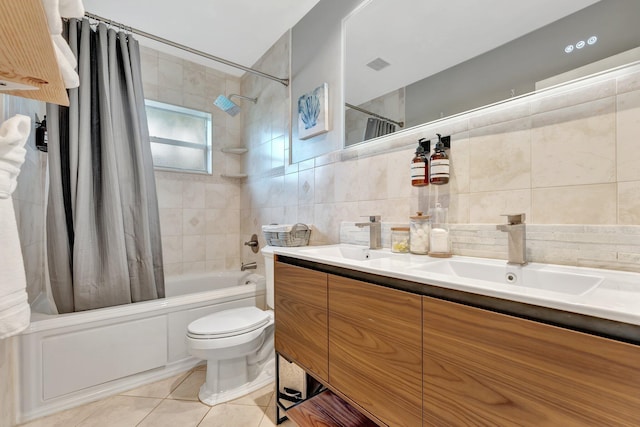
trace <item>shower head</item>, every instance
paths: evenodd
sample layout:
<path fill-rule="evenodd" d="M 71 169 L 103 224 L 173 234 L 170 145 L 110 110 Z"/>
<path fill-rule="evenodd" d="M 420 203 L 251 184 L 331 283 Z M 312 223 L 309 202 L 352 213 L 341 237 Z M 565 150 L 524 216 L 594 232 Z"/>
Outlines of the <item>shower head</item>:
<path fill-rule="evenodd" d="M 230 99 L 236 97 L 248 100 L 254 103 L 257 103 L 257 98 L 252 98 L 236 94 L 232 94 L 227 97 L 223 95 L 219 95 L 214 102 L 214 104 L 223 111 L 227 113 L 232 116 L 237 115 L 240 111 L 240 107 Z"/>

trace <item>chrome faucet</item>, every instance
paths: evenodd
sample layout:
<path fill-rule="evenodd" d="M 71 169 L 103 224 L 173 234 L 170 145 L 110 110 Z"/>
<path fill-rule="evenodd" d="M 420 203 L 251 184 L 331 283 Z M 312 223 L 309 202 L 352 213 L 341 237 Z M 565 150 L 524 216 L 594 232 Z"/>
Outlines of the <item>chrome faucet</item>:
<path fill-rule="evenodd" d="M 370 231 L 370 240 L 369 245 L 370 249 L 378 249 L 382 248 L 381 237 L 382 232 L 381 223 L 381 216 L 376 215 L 374 216 L 368 216 L 369 222 L 356 223 L 355 225 L 360 228 L 369 227 Z"/>
<path fill-rule="evenodd" d="M 241 266 L 241 271 L 244 271 L 250 269 L 257 269 L 257 263 L 255 262 L 250 262 L 248 263 L 242 263 Z"/>
<path fill-rule="evenodd" d="M 508 233 L 508 264 L 521 265 L 527 265 L 526 254 L 526 236 L 525 213 L 520 213 L 518 214 L 504 214 L 500 216 L 507 216 L 507 224 L 500 224 L 496 226 L 496 229 Z"/>

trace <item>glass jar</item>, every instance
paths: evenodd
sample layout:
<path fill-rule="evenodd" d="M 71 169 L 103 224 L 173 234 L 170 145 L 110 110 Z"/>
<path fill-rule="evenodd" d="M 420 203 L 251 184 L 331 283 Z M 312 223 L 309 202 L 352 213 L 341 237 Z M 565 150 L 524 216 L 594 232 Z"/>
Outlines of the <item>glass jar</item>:
<path fill-rule="evenodd" d="M 391 251 L 395 253 L 409 253 L 409 242 L 410 238 L 409 231 L 409 227 L 391 227 Z"/>
<path fill-rule="evenodd" d="M 444 258 L 452 256 L 449 230 L 449 226 L 447 220 L 448 209 L 441 207 L 440 203 L 437 203 L 435 208 L 430 211 L 433 220 L 431 225 L 430 238 L 430 245 L 429 256 Z"/>
<path fill-rule="evenodd" d="M 429 216 L 424 216 L 422 212 L 417 212 L 416 216 L 410 216 L 410 252 L 416 254 L 427 254 L 429 250 L 429 241 L 430 229 Z"/>

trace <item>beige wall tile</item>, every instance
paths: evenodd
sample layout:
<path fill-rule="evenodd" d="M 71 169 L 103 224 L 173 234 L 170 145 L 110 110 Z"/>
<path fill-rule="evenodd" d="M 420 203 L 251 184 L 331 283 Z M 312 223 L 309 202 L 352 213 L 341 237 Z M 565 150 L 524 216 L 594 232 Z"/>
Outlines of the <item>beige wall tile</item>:
<path fill-rule="evenodd" d="M 182 209 L 178 208 L 160 208 L 159 212 L 161 228 L 161 234 L 164 236 L 175 236 L 182 235 L 182 228 L 183 214 Z"/>
<path fill-rule="evenodd" d="M 524 212 L 530 219 L 531 207 L 531 191 L 527 189 L 525 190 L 516 190 L 476 193 L 472 193 L 468 195 L 469 211 L 469 223 L 481 223 L 498 224 L 504 222 L 503 214 Z"/>
<path fill-rule="evenodd" d="M 182 248 L 183 252 L 182 261 L 185 263 L 190 262 L 205 261 L 206 239 L 205 235 L 184 235 L 182 239 L 183 241 L 183 246 Z"/>
<path fill-rule="evenodd" d="M 632 181 L 628 182 L 618 182 L 618 224 L 629 225 L 640 225 L 640 181 Z"/>
<path fill-rule="evenodd" d="M 183 243 L 181 235 L 175 236 L 171 236 L 163 235 L 162 238 L 163 260 L 165 264 L 180 263 L 182 262 L 182 253 Z"/>
<path fill-rule="evenodd" d="M 535 96 L 531 103 L 531 113 L 535 115 L 541 113 L 573 106 L 594 101 L 600 99 L 614 96 L 616 92 L 616 80 L 612 78 L 607 80 L 584 85 L 575 85 L 566 90 L 562 88 L 557 91 L 553 91 L 548 95 Z"/>
<path fill-rule="evenodd" d="M 640 128 L 640 90 L 635 90 L 624 94 L 618 95 L 617 100 L 616 132 L 617 136 L 617 180 L 622 181 L 636 180 L 640 179 L 640 146 L 639 142 Z"/>
<path fill-rule="evenodd" d="M 170 179 L 159 179 L 156 174 L 156 183 L 159 208 L 182 208 L 182 204 L 183 190 L 182 181 Z"/>
<path fill-rule="evenodd" d="M 531 132 L 532 170 L 532 188 L 615 182 L 615 98 L 604 99 L 548 113 L 533 116 L 533 127 Z"/>
<path fill-rule="evenodd" d="M 531 157 L 529 122 L 528 118 L 515 121 L 469 131 L 469 186 L 471 192 L 494 191 L 529 188 L 531 180 Z"/>
<path fill-rule="evenodd" d="M 537 224 L 616 224 L 616 184 L 598 184 L 596 185 L 588 185 L 564 187 L 533 189 L 532 194 L 532 220 Z"/>
<path fill-rule="evenodd" d="M 206 225 L 205 209 L 184 209 L 182 219 L 182 234 L 186 236 L 189 235 L 201 235 L 205 234 L 207 229 Z"/>
<path fill-rule="evenodd" d="M 624 75 L 617 78 L 617 93 L 619 94 L 627 92 L 632 91 L 640 90 L 640 71 L 635 71 Z M 635 70 L 639 69 L 636 65 Z"/>
<path fill-rule="evenodd" d="M 388 198 L 387 179 L 389 173 L 386 156 L 374 156 L 376 157 L 365 158 L 357 160 L 357 184 L 359 200 L 382 200 Z M 409 168 L 407 160 L 407 165 L 405 169 Z"/>
<path fill-rule="evenodd" d="M 449 184 L 451 193 L 468 193 L 470 190 L 470 177 L 469 173 L 470 169 L 470 145 L 468 133 L 463 133 L 452 136 L 451 147 L 449 154 L 450 160 L 450 179 Z M 479 161 L 479 159 L 474 159 L 474 161 Z"/>

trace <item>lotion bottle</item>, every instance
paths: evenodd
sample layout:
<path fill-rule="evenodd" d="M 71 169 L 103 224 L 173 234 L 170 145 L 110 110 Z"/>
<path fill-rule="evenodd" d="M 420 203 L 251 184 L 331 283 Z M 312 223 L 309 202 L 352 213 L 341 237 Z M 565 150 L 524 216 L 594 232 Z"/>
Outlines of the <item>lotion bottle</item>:
<path fill-rule="evenodd" d="M 430 183 L 434 185 L 443 185 L 449 183 L 450 170 L 449 172 L 450 162 L 448 156 L 445 151 L 445 146 L 441 139 L 441 135 L 437 133 L 438 139 L 434 152 L 430 157 Z"/>
<path fill-rule="evenodd" d="M 427 186 L 429 183 L 428 160 L 423 146 L 421 142 L 426 140 L 423 138 L 418 141 L 419 143 L 416 149 L 415 156 L 411 162 L 411 184 L 416 187 Z"/>

